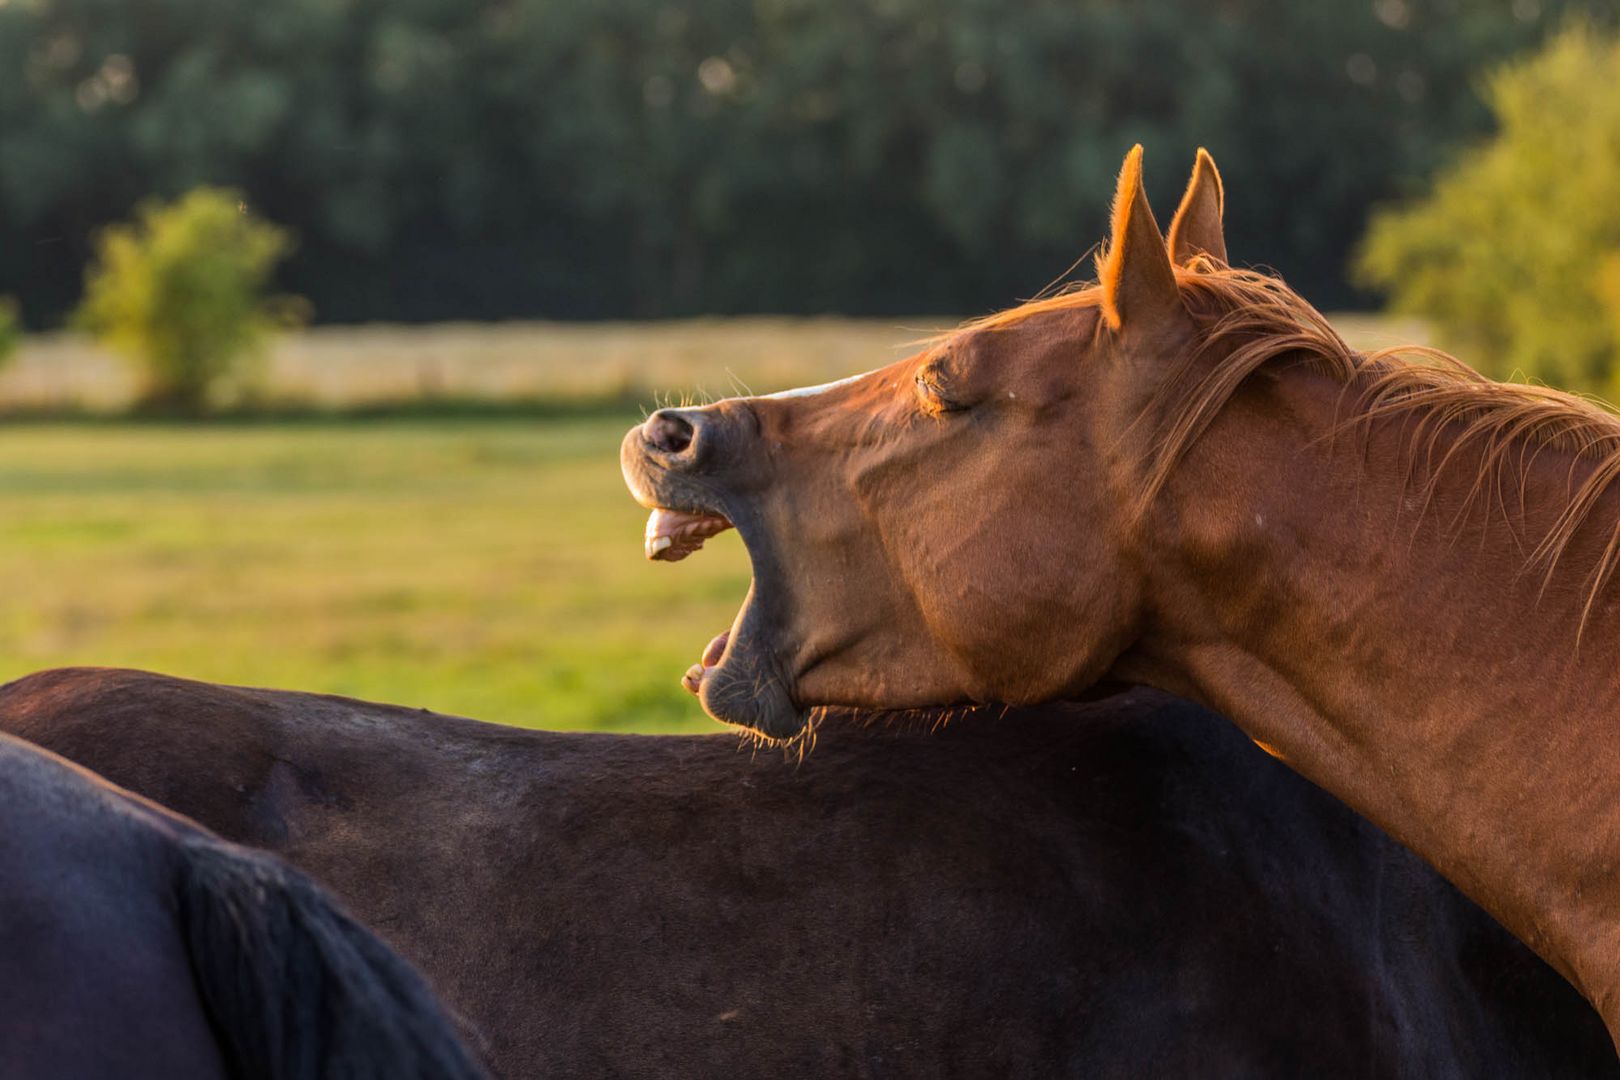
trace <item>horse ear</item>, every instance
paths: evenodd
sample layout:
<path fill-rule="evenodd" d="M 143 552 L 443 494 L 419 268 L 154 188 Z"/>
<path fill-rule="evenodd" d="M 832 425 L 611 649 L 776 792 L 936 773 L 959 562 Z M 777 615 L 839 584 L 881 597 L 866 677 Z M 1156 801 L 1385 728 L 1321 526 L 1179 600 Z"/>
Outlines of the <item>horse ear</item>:
<path fill-rule="evenodd" d="M 1170 258 L 1174 265 L 1183 266 L 1201 253 L 1220 264 L 1226 264 L 1228 260 L 1223 232 L 1224 186 L 1211 154 L 1199 147 L 1192 176 L 1170 227 L 1168 242 Z"/>
<path fill-rule="evenodd" d="M 1164 241 L 1149 206 L 1141 181 L 1142 146 L 1138 143 L 1127 155 L 1119 177 L 1113 209 L 1112 239 L 1098 261 L 1103 300 L 1102 309 L 1109 326 L 1118 331 L 1128 322 L 1147 325 L 1156 319 L 1185 313 Z"/>

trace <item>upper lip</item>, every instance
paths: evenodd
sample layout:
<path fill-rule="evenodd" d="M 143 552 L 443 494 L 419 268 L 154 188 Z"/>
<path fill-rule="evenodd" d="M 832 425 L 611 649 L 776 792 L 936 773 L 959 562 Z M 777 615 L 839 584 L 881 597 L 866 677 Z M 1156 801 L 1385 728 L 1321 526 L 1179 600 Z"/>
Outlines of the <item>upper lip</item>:
<path fill-rule="evenodd" d="M 631 494 L 637 503 L 650 510 L 664 509 L 684 513 L 726 516 L 715 495 L 701 479 L 685 471 L 672 470 L 660 451 L 643 443 L 636 454 L 629 453 L 629 446 L 621 457 L 622 471 Z"/>
<path fill-rule="evenodd" d="M 701 548 L 706 539 L 732 527 L 731 521 L 725 515 L 705 511 L 685 512 L 659 506 L 654 508 L 648 518 L 644 535 L 644 550 L 647 558 L 668 561 L 677 561 Z"/>

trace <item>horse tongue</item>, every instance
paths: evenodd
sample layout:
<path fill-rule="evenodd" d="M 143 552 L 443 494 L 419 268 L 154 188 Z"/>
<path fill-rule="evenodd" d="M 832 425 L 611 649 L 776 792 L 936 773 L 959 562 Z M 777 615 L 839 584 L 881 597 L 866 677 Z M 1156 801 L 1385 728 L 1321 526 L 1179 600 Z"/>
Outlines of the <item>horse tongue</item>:
<path fill-rule="evenodd" d="M 729 639 L 729 629 L 715 636 L 708 645 L 702 655 L 701 661 L 703 668 L 710 668 L 716 666 L 720 661 Z"/>

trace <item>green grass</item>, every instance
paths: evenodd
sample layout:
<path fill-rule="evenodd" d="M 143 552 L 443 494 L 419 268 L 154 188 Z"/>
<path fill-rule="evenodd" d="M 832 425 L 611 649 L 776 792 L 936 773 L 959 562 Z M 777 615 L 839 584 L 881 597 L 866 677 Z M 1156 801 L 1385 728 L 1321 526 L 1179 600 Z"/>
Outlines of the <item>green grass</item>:
<path fill-rule="evenodd" d="M 728 625 L 748 585 L 746 558 L 734 534 L 716 538 L 702 555 L 676 567 L 645 562 L 640 551 L 644 514 L 626 494 L 617 466 L 617 443 L 636 413 L 617 418 L 174 426 L 157 424 L 19 425 L 0 434 L 0 679 L 62 664 L 128 665 L 210 680 L 341 693 L 529 726 L 664 731 L 713 729 L 677 680 L 713 634 Z"/>

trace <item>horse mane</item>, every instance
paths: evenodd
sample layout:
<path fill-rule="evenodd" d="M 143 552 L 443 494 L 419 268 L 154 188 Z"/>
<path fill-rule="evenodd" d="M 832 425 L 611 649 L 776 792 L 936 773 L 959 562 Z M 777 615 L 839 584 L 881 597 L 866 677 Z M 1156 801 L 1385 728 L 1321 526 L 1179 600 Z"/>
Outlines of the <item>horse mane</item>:
<path fill-rule="evenodd" d="M 1174 271 L 1182 297 L 1199 328 L 1199 344 L 1182 356 L 1164 380 L 1143 418 L 1159 425 L 1152 434 L 1139 512 L 1153 502 L 1184 455 L 1251 376 L 1272 365 L 1297 364 L 1322 372 L 1354 394 L 1345 427 L 1389 419 L 1408 422 L 1408 482 L 1423 472 L 1424 507 L 1431 502 L 1439 475 L 1465 447 L 1479 450 L 1478 465 L 1458 518 L 1481 498 L 1492 495 L 1507 515 L 1502 474 L 1511 467 L 1517 471 L 1521 512 L 1529 466 L 1541 450 L 1555 450 L 1592 467 L 1572 491 L 1554 524 L 1528 555 L 1530 563 L 1544 565 L 1549 583 L 1562 556 L 1620 474 L 1620 418 L 1596 401 L 1545 386 L 1494 381 L 1441 350 L 1420 346 L 1401 346 L 1362 353 L 1351 348 L 1321 313 L 1276 276 L 1217 263 L 1202 254 Z M 1096 282 L 1082 282 L 963 325 L 957 332 L 1003 329 L 1045 312 L 1101 307 L 1102 289 Z M 1591 575 L 1581 624 L 1620 560 L 1620 526 L 1617 522 Z"/>

